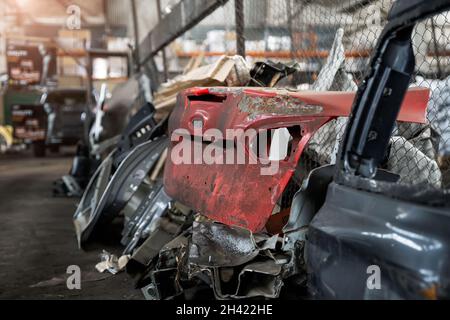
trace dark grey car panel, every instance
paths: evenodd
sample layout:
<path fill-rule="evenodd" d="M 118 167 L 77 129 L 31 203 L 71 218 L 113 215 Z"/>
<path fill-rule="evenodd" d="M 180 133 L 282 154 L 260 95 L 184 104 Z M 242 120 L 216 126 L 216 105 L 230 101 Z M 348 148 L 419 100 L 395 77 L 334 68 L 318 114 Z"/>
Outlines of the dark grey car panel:
<path fill-rule="evenodd" d="M 125 205 L 156 163 L 166 147 L 167 139 L 162 137 L 153 141 L 149 141 L 136 147 L 123 161 L 110 179 L 114 152 L 102 165 L 87 188 L 74 217 L 74 222 L 80 247 L 86 244 L 94 229 L 102 221 L 109 220 L 119 214 Z M 96 185 L 101 184 L 101 189 Z M 108 181 L 106 187 L 104 181 Z"/>
<path fill-rule="evenodd" d="M 378 298 L 387 299 L 397 298 L 412 299 L 425 299 L 427 290 L 437 289 L 438 297 L 450 297 L 450 211 L 442 208 L 435 208 L 397 200 L 381 195 L 357 190 L 333 183 L 329 187 L 326 202 L 311 223 L 306 244 L 306 258 L 314 296 L 318 298 L 349 299 Z M 368 268 L 374 265 L 381 269 L 381 289 L 369 290 L 367 284 L 369 276 Z"/>

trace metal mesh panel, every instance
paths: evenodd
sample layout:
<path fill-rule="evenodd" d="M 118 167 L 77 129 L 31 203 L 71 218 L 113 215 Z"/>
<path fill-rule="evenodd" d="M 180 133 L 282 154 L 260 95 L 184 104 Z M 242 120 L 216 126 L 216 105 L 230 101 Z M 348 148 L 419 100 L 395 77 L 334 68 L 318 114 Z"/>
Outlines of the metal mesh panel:
<path fill-rule="evenodd" d="M 245 13 L 247 46 L 247 53 L 251 60 L 269 59 L 287 62 L 293 59 L 300 64 L 301 70 L 293 77 L 279 85 L 295 87 L 299 89 L 352 91 L 356 89 L 363 77 L 368 64 L 370 55 L 386 22 L 386 18 L 393 1 L 389 0 L 369 1 L 360 1 L 356 0 L 342 1 L 320 0 L 316 1 L 294 0 L 277 0 L 255 1 L 247 0 Z M 448 52 L 450 32 L 449 14 L 441 14 L 418 25 L 413 38 L 417 67 L 417 75 L 410 86 L 430 87 L 431 95 L 427 114 L 429 123 L 425 125 L 399 123 L 393 134 L 390 147 L 383 167 L 400 175 L 400 183 L 413 184 L 425 183 L 433 187 L 450 189 L 449 170 L 450 140 L 450 109 L 447 105 L 450 101 L 450 80 L 445 80 L 449 74 Z M 341 118 L 333 121 L 317 132 L 311 141 L 302 159 L 302 169 L 308 171 L 318 166 L 333 163 L 339 148 L 339 142 L 345 129 L 347 119 Z"/>
<path fill-rule="evenodd" d="M 245 39 L 247 59 L 250 63 L 269 60 L 289 63 L 293 61 L 299 63 L 300 71 L 278 83 L 279 87 L 288 87 L 300 90 L 324 90 L 354 91 L 362 80 L 372 51 L 385 24 L 393 0 L 347 0 L 343 1 L 325 0 L 244 0 Z M 425 125 L 399 123 L 393 134 L 387 156 L 383 167 L 401 176 L 400 183 L 413 184 L 424 183 L 436 188 L 446 189 L 450 188 L 450 96 L 449 59 L 450 15 L 445 13 L 424 21 L 417 26 L 413 38 L 417 69 L 416 75 L 410 86 L 430 87 L 431 95 L 427 114 L 429 123 Z M 234 1 L 230 0 L 201 23 L 184 35 L 176 46 L 174 58 L 183 70 L 183 60 L 196 54 L 204 54 L 206 62 L 216 59 L 220 54 L 233 54 L 236 50 Z M 345 117 L 333 121 L 316 133 L 303 156 L 302 168 L 306 173 L 317 166 L 333 163 L 347 122 Z"/>
<path fill-rule="evenodd" d="M 450 189 L 450 169 L 449 165 L 450 153 L 450 80 L 449 76 L 450 72 L 449 56 L 450 38 L 450 13 L 446 12 L 426 20 L 417 25 L 413 38 L 414 48 L 416 56 L 416 75 L 413 85 L 430 88 L 431 93 L 427 111 L 427 117 L 429 122 L 428 126 L 419 126 L 409 125 L 405 126 L 406 134 L 411 136 L 412 145 L 418 147 L 419 151 L 415 150 L 411 151 L 409 143 L 399 146 L 397 154 L 392 155 L 396 160 L 408 153 L 413 154 L 416 160 L 400 167 L 406 182 L 413 180 L 416 173 L 421 171 L 424 180 L 433 186 L 445 189 Z"/>
<path fill-rule="evenodd" d="M 377 1 L 332 1 L 328 0 L 316 1 L 305 1 L 285 0 L 287 18 L 291 47 L 292 57 L 301 63 L 303 70 L 293 81 L 298 89 L 310 89 L 318 91 L 334 90 L 339 91 L 355 91 L 363 76 L 368 64 L 370 55 L 385 24 L 388 10 L 392 4 L 391 0 Z M 302 158 L 302 168 L 307 172 L 319 166 L 335 163 L 339 147 L 347 122 L 347 118 L 338 118 L 320 129 L 312 138 Z"/>
<path fill-rule="evenodd" d="M 217 9 L 202 21 L 191 29 L 178 39 L 172 43 L 171 48 L 167 53 L 171 56 L 170 67 L 170 72 L 182 72 L 191 59 L 200 59 L 203 64 L 212 63 L 216 61 L 222 54 L 235 54 L 236 50 L 236 36 L 235 32 L 236 28 L 235 23 L 234 0 L 224 1 L 224 5 Z"/>

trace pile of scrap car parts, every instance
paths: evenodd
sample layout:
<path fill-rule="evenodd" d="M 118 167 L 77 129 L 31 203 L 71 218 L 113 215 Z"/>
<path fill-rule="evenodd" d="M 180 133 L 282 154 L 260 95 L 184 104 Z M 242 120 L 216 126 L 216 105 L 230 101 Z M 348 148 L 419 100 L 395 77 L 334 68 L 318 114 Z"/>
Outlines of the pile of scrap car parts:
<path fill-rule="evenodd" d="M 104 158 L 109 154 L 121 138 L 121 135 L 133 115 L 137 113 L 140 107 L 147 103 L 151 103 L 151 91 L 148 78 L 145 74 L 136 74 L 125 82 L 116 86 L 112 92 L 110 98 L 108 98 L 106 84 L 102 85 L 101 91 L 95 108 L 94 119 L 89 126 L 89 138 L 85 137 L 78 145 L 76 155 L 73 160 L 72 166 L 70 172 L 54 183 L 53 194 L 75 197 L 81 197 L 89 182 Z"/>
<path fill-rule="evenodd" d="M 292 136 L 291 153 L 278 163 L 279 170 L 273 175 L 260 175 L 264 164 L 221 164 L 203 165 L 175 163 L 168 157 L 165 169 L 164 184 L 167 194 L 172 198 L 200 213 L 193 225 L 171 243 L 167 244 L 151 262 L 147 262 L 146 276 L 141 282 L 146 297 L 154 299 L 169 298 L 182 294 L 184 289 L 202 282 L 209 285 L 217 299 L 260 297 L 273 298 L 279 297 L 284 281 L 305 285 L 306 275 L 303 255 L 305 230 L 295 221 L 290 222 L 284 230 L 279 229 L 273 234 L 268 234 L 266 226 L 269 220 L 276 215 L 277 204 L 297 168 L 300 157 L 312 135 L 323 125 L 339 116 L 348 116 L 355 96 L 354 92 L 292 92 L 276 89 L 226 88 L 193 88 L 180 94 L 179 103 L 173 113 L 169 125 L 169 135 L 181 127 L 189 136 L 198 134 L 191 124 L 193 120 L 201 120 L 203 127 L 202 134 L 212 127 L 224 132 L 228 129 L 268 128 L 273 129 L 287 127 Z M 399 121 L 424 122 L 429 90 L 417 88 L 409 91 L 398 117 Z M 172 141 L 169 150 L 170 154 L 179 141 Z M 194 140 L 202 145 L 205 139 Z M 170 283 L 172 290 L 166 289 Z"/>
<path fill-rule="evenodd" d="M 317 298 L 336 299 L 448 299 L 450 295 L 450 263 L 448 254 L 450 243 L 448 231 L 450 224 L 450 194 L 448 190 L 438 189 L 429 184 L 410 184 L 398 182 L 400 177 L 378 169 L 384 160 L 395 123 L 395 118 L 414 71 L 414 56 L 411 43 L 411 36 L 414 26 L 422 20 L 450 9 L 449 1 L 433 0 L 429 1 L 396 1 L 389 15 L 389 22 L 384 30 L 371 62 L 370 70 L 357 96 L 336 167 L 332 171 L 332 177 L 323 185 L 326 195 L 318 210 L 314 210 L 308 222 L 308 236 L 305 246 L 305 257 L 307 261 L 307 269 L 311 277 L 309 284 L 312 295 Z M 368 274 L 375 274 L 380 281 L 369 282 Z M 385 94 L 392 91 L 396 94 Z"/>
<path fill-rule="evenodd" d="M 174 298 L 189 291 L 191 295 L 198 295 L 201 291 L 211 290 L 215 298 L 222 299 L 263 297 L 274 298 L 279 296 L 283 283 L 282 278 L 293 271 L 289 268 L 295 268 L 291 255 L 277 252 L 277 247 L 279 243 L 279 236 L 255 235 L 246 229 L 215 223 L 199 216 L 190 228 L 173 240 L 165 244 L 148 267 L 146 277 L 140 281 L 139 285 L 143 287 L 144 294 L 148 299 L 157 300 Z M 128 269 L 133 268 L 130 262 Z"/>
<path fill-rule="evenodd" d="M 415 203 L 430 204 L 419 190 L 398 183 L 399 175 L 378 168 L 386 158 L 396 121 L 425 124 L 429 90 L 415 87 L 407 91 L 413 68 L 406 34 L 397 32 L 401 23 L 414 21 L 414 15 L 430 14 L 443 9 L 445 2 L 433 0 L 430 6 L 410 11 L 407 2 L 400 1 L 390 14 L 390 22 L 381 39 L 366 79 L 360 87 L 351 113 L 351 106 L 356 94 L 349 92 L 290 92 L 285 90 L 238 88 L 195 88 L 183 91 L 169 122 L 169 135 L 182 127 L 190 136 L 198 134 L 195 124 L 201 123 L 202 135 L 206 129 L 216 128 L 223 132 L 227 129 L 246 128 L 286 129 L 290 138 L 290 151 L 285 159 L 279 161 L 279 170 L 273 175 L 261 176 L 262 165 L 207 165 L 173 164 L 171 157 L 167 156 L 163 181 L 157 179 L 150 183 L 134 185 L 134 193 L 122 208 L 127 222 L 123 234 L 124 253 L 132 255 L 126 269 L 138 279 L 137 284 L 149 299 L 193 298 L 209 291 L 218 299 L 253 297 L 277 298 L 283 293 L 282 286 L 309 287 L 309 293 L 318 298 L 374 298 L 367 286 L 367 267 L 381 265 L 388 285 L 377 292 L 386 297 L 441 297 L 448 285 L 448 264 L 444 251 L 448 249 L 448 236 L 435 228 L 438 223 L 448 224 L 448 194 L 435 195 L 433 203 L 442 207 L 422 209 Z M 320 167 L 311 172 L 293 199 L 288 214 L 280 210 L 279 201 L 298 167 L 300 159 L 313 135 L 331 121 L 350 115 L 348 129 L 342 140 L 343 151 L 337 158 L 337 164 Z M 168 141 L 170 155 L 178 141 Z M 430 265 L 435 258 L 443 263 Z M 428 214 L 434 223 L 426 223 Z M 377 252 L 369 251 L 372 246 L 378 248 Z M 395 59 L 399 54 L 406 59 Z M 425 251 L 426 259 L 419 258 Z M 410 282 L 413 289 L 408 291 Z"/>
<path fill-rule="evenodd" d="M 191 129 L 190 122 L 197 116 L 202 116 L 203 128 L 220 128 L 223 132 L 228 128 L 245 128 L 271 125 L 304 126 L 303 137 L 297 137 L 298 148 L 293 148 L 289 160 L 280 164 L 280 170 L 276 176 L 260 176 L 260 167 L 243 165 L 229 166 L 219 166 L 175 165 L 167 158 L 164 186 L 169 197 L 178 201 L 173 205 L 174 209 L 188 205 L 177 215 L 180 219 L 163 220 L 145 235 L 149 237 L 133 254 L 127 268 L 130 273 L 140 275 L 139 284 L 148 299 L 165 299 L 180 295 L 188 288 L 192 294 L 192 287 L 211 287 L 216 298 L 220 299 L 250 297 L 278 297 L 285 280 L 296 275 L 295 283 L 303 283 L 305 279 L 304 266 L 302 255 L 303 243 L 298 241 L 290 242 L 286 240 L 283 246 L 282 236 L 265 234 L 264 228 L 296 167 L 304 146 L 315 130 L 328 121 L 338 116 L 348 116 L 355 93 L 332 92 L 322 93 L 293 93 L 281 90 L 238 88 L 194 88 L 181 93 L 179 103 L 171 118 L 169 133 L 180 128 Z M 423 89 L 412 89 L 406 99 L 398 120 L 411 121 L 424 121 L 428 91 Z M 190 208 L 208 218 L 198 216 L 192 227 L 192 214 Z M 150 201 L 157 202 L 155 195 L 164 191 L 158 187 L 154 194 L 149 196 Z M 145 217 L 133 208 L 130 201 L 132 212 L 139 217 Z M 244 184 L 248 192 L 236 193 Z M 149 220 L 139 218 L 147 227 Z M 127 248 L 124 253 L 129 254 L 131 250 Z M 222 99 L 214 99 L 215 95 Z"/>
<path fill-rule="evenodd" d="M 106 158 L 99 167 L 90 181 L 78 207 L 74 219 L 78 240 L 80 246 L 89 239 L 95 225 L 104 221 L 108 221 L 116 216 L 121 211 L 137 189 L 147 177 L 148 173 L 155 165 L 166 148 L 167 140 L 164 135 L 166 130 L 166 120 L 158 123 L 154 120 L 155 108 L 150 104 L 146 104 L 139 112 L 132 117 L 117 146 Z"/>
<path fill-rule="evenodd" d="M 144 103 L 153 103 L 153 96 L 149 77 L 144 73 L 138 73 L 122 84 L 116 85 L 109 100 L 106 96 L 106 86 L 102 87 L 101 93 L 97 105 L 94 120 L 89 130 L 89 141 L 80 142 L 70 173 L 54 183 L 54 195 L 81 197 L 91 178 L 102 161 L 116 145 L 120 138 L 122 132 L 130 119 Z M 164 121 L 171 111 L 175 102 L 177 93 L 183 89 L 195 85 L 225 85 L 234 86 L 245 85 L 250 79 L 250 71 L 244 59 L 239 56 L 223 56 L 216 63 L 191 69 L 189 72 L 161 85 L 160 89 L 156 92 L 154 104 L 158 112 L 155 116 L 156 121 Z"/>
<path fill-rule="evenodd" d="M 155 118 L 156 111 L 151 104 L 147 103 L 130 121 L 114 151 L 103 161 L 88 184 L 74 217 L 75 224 L 79 246 L 83 247 L 89 240 L 95 227 L 111 221 L 115 217 L 123 214 L 125 218 L 125 224 L 122 236 L 122 243 L 125 247 L 124 254 L 130 253 L 154 232 L 168 229 L 184 220 L 188 220 L 190 211 L 186 213 L 172 205 L 172 200 L 165 194 L 161 177 L 167 153 L 166 149 L 168 139 L 165 133 L 166 119 L 158 122 Z M 249 70 L 241 57 L 221 57 L 218 62 L 213 65 L 197 68 L 165 85 L 157 92 L 157 97 L 169 97 L 182 88 L 191 85 L 193 81 L 200 84 L 216 84 L 243 85 L 249 81 Z M 167 104 L 162 108 L 167 111 Z M 161 100 L 158 105 L 161 110 Z"/>
<path fill-rule="evenodd" d="M 169 155 L 183 139 L 200 135 L 200 139 L 193 139 L 191 150 L 199 149 L 205 151 L 205 141 L 210 141 L 207 135 L 209 129 L 217 129 L 226 137 L 227 130 L 234 130 L 241 136 L 232 137 L 239 141 L 248 129 L 275 129 L 286 128 L 291 136 L 291 145 L 290 152 L 285 159 L 276 163 L 278 168 L 273 174 L 262 175 L 262 170 L 270 168 L 270 163 L 260 163 L 247 165 L 226 163 L 225 155 L 217 155 L 216 163 L 200 166 L 197 161 L 191 161 L 192 164 L 175 163 L 168 158 L 165 168 L 164 186 L 167 193 L 175 199 L 216 221 L 246 228 L 254 232 L 262 231 L 277 202 L 294 173 L 303 152 L 309 141 L 317 130 L 335 118 L 349 116 L 355 92 L 292 92 L 280 89 L 252 88 L 214 88 L 192 88 L 180 94 L 177 107 L 173 112 L 169 124 L 169 136 L 183 128 L 184 134 L 170 144 Z M 420 88 L 412 88 L 406 97 L 401 111 L 398 117 L 399 121 L 416 122 L 425 122 L 425 116 L 429 90 Z M 191 124 L 195 121 L 203 123 L 200 132 Z M 234 192 L 244 185 L 246 192 Z"/>
<path fill-rule="evenodd" d="M 431 119 L 430 123 L 423 124 L 397 123 L 396 128 L 390 140 L 389 155 L 383 167 L 388 170 L 399 175 L 401 182 L 414 184 L 428 182 L 437 187 L 441 186 L 442 178 L 437 159 L 432 140 L 433 132 L 433 127 L 444 128 L 439 120 L 446 117 L 434 116 L 435 108 L 433 103 L 436 99 L 435 94 L 432 93 L 428 109 L 428 119 Z M 330 54 L 316 81 L 311 89 L 315 91 L 353 91 L 358 88 L 351 75 L 345 71 L 345 50 L 343 44 L 344 29 L 338 29 Z M 305 151 L 305 158 L 312 160 L 317 165 L 335 164 L 337 155 L 348 119 L 339 117 L 320 128 L 311 139 Z M 445 136 L 440 140 L 445 140 Z"/>
<path fill-rule="evenodd" d="M 101 225 L 110 221 L 123 213 L 125 219 L 121 242 L 125 247 L 124 254 L 129 254 L 144 242 L 151 243 L 145 239 L 155 238 L 157 234 L 170 233 L 172 238 L 178 235 L 184 228 L 185 223 L 192 224 L 192 215 L 190 210 L 186 210 L 184 206 L 173 201 L 165 192 L 161 178 L 167 155 L 165 151 L 169 139 L 164 134 L 165 121 L 157 123 L 155 119 L 155 111 L 149 103 L 142 110 L 133 117 L 115 150 L 104 160 L 95 173 L 85 191 L 74 217 L 75 225 L 80 248 L 88 243 L 95 226 Z M 158 93 L 159 97 L 170 91 L 177 92 L 175 88 L 189 86 L 194 80 L 198 83 L 216 83 L 234 85 L 243 85 L 249 81 L 249 70 L 240 57 L 221 57 L 216 64 L 196 69 L 164 86 Z M 141 135 L 138 139 L 131 141 L 131 137 Z M 286 74 L 280 74 L 277 78 L 282 79 Z"/>
<path fill-rule="evenodd" d="M 425 124 L 429 91 L 425 89 L 411 89 L 407 92 L 414 65 L 410 37 L 413 24 L 419 19 L 450 8 L 443 0 L 419 5 L 399 1 L 390 14 L 390 21 L 384 32 L 371 63 L 370 71 L 358 92 L 343 143 L 343 150 L 336 165 L 323 166 L 312 171 L 293 200 L 289 220 L 278 234 L 272 235 L 265 232 L 266 224 L 273 214 L 276 203 L 293 172 L 303 148 L 313 132 L 332 119 L 350 114 L 352 93 L 290 93 L 268 90 L 200 88 L 188 90 L 181 95 L 169 125 L 170 132 L 181 127 L 193 135 L 191 123 L 199 117 L 203 129 L 218 128 L 222 131 L 228 128 L 271 127 L 299 125 L 303 129 L 292 153 L 276 178 L 260 176 L 248 166 L 200 165 L 174 165 L 168 158 L 165 173 L 165 187 L 169 195 L 199 213 L 192 227 L 163 247 L 158 256 L 148 263 L 140 286 L 148 299 L 164 299 L 192 295 L 192 289 L 210 288 L 218 299 L 250 297 L 279 297 L 283 285 L 288 279 L 308 287 L 313 298 L 444 298 L 449 296 L 450 281 L 448 251 L 450 240 L 446 231 L 450 222 L 448 211 L 450 204 L 448 191 L 437 191 L 425 185 L 416 186 L 399 183 L 400 175 L 379 168 L 386 159 L 394 128 L 398 119 L 397 134 L 407 122 Z M 381 270 L 382 285 L 368 285 L 368 270 Z M 344 103 L 347 96 L 349 104 Z"/>

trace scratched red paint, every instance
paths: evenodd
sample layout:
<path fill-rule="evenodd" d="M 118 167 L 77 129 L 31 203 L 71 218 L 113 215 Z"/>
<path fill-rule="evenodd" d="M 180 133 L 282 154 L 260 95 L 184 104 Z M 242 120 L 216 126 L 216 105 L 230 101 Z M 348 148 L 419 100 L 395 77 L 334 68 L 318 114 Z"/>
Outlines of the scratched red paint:
<path fill-rule="evenodd" d="M 194 136 L 193 120 L 203 120 L 203 130 L 215 128 L 224 133 L 226 129 L 273 128 L 300 126 L 302 130 L 302 136 L 298 140 L 288 160 L 280 162 L 278 172 L 272 176 L 261 176 L 261 165 L 229 165 L 204 165 L 187 164 L 175 165 L 169 156 L 165 168 L 164 183 L 168 195 L 211 219 L 228 225 L 246 228 L 255 233 L 263 230 L 274 209 L 276 203 L 291 179 L 302 153 L 309 140 L 316 130 L 336 117 L 349 115 L 355 96 L 355 92 L 291 92 L 283 90 L 248 88 L 192 88 L 181 93 L 178 99 L 178 104 L 171 117 L 169 127 L 170 133 L 179 128 L 187 129 Z M 429 89 L 415 88 L 408 92 L 397 120 L 402 121 L 424 123 L 426 119 L 426 108 L 429 96 Z M 280 103 L 284 99 L 290 103 Z"/>

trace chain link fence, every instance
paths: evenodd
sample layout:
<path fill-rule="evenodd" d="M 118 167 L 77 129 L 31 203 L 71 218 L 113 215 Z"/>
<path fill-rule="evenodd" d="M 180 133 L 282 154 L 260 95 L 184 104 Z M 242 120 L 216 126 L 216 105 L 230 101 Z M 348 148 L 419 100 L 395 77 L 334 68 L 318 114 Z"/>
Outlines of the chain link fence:
<path fill-rule="evenodd" d="M 385 25 L 393 0 L 244 0 L 244 34 L 247 61 L 252 64 L 258 61 L 298 62 L 298 71 L 276 85 L 301 90 L 313 90 L 356 91 L 370 60 L 370 56 Z M 413 38 L 414 49 L 416 56 L 416 74 L 410 85 L 431 88 L 431 93 L 427 113 L 428 121 L 426 125 L 399 123 L 393 134 L 390 147 L 383 167 L 400 175 L 400 183 L 413 184 L 425 184 L 440 189 L 450 189 L 450 40 L 450 14 L 444 13 L 424 21 L 417 26 Z M 169 68 L 173 73 L 180 73 L 192 58 L 200 59 L 204 63 L 212 62 L 223 54 L 234 54 L 236 50 L 236 22 L 235 1 L 231 0 L 172 44 L 168 50 Z M 339 118 L 328 124 L 316 133 L 303 156 L 301 164 L 305 173 L 318 166 L 333 163 L 347 122 L 347 118 Z"/>

